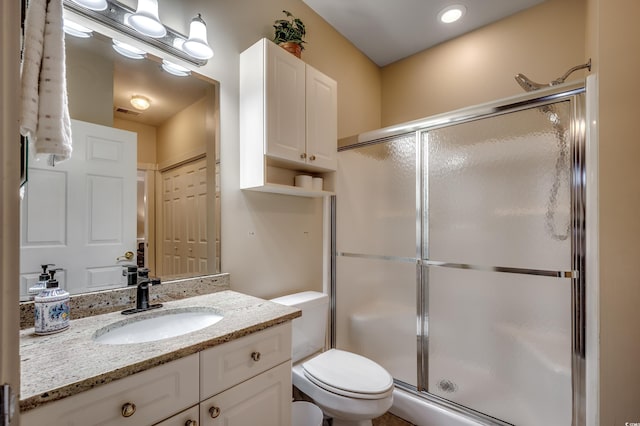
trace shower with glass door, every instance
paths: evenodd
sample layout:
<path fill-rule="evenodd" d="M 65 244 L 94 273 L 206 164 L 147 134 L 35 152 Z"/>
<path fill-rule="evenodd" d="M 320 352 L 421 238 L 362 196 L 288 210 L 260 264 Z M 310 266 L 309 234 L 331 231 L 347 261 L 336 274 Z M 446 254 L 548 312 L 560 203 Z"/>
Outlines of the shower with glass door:
<path fill-rule="evenodd" d="M 332 345 L 358 353 L 375 360 L 392 374 L 398 387 L 484 424 L 538 426 L 543 425 L 584 425 L 584 176 L 584 87 L 579 85 L 565 85 L 555 88 L 361 135 L 355 144 L 340 148 L 336 196 L 333 202 L 334 234 L 332 291 L 334 299 Z"/>

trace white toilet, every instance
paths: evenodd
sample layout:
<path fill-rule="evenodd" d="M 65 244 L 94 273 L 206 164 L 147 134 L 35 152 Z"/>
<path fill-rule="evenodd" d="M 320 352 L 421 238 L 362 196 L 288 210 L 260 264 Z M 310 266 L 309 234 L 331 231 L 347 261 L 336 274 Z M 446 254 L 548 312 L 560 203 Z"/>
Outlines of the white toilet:
<path fill-rule="evenodd" d="M 322 293 L 309 291 L 285 296 L 271 300 L 277 303 L 302 309 L 302 317 L 293 320 L 292 381 L 296 387 L 314 400 L 326 415 L 333 418 L 333 426 L 372 426 L 371 420 L 384 414 L 392 405 L 394 384 L 392 376 L 381 366 L 365 357 L 345 351 L 334 349 L 323 352 L 328 314 L 329 297 Z"/>

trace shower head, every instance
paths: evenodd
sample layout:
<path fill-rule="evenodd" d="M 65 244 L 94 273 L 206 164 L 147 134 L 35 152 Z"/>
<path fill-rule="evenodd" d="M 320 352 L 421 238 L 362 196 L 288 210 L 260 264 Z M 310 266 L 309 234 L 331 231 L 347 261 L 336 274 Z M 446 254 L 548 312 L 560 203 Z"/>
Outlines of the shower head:
<path fill-rule="evenodd" d="M 547 84 L 543 84 L 537 83 L 531 80 L 523 74 L 520 73 L 515 76 L 515 79 L 520 86 L 526 91 L 528 92 L 541 89 L 547 87 L 558 85 L 564 83 L 567 77 L 572 73 L 578 70 L 587 68 L 591 71 L 591 59 L 589 59 L 587 63 L 572 67 L 565 74 L 558 78 Z"/>
<path fill-rule="evenodd" d="M 534 82 L 524 75 L 524 74 L 520 73 L 515 76 L 516 82 L 526 91 L 528 92 L 541 89 L 542 88 L 550 86 L 551 85 L 547 85 Z"/>

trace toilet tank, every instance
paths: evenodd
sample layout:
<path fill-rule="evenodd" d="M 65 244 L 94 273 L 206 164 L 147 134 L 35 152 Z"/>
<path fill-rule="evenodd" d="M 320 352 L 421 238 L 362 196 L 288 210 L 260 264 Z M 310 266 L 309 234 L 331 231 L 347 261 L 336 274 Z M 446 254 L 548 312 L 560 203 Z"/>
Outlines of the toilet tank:
<path fill-rule="evenodd" d="M 324 349 L 328 317 L 329 297 L 325 294 L 313 291 L 304 292 L 288 295 L 271 300 L 272 302 L 279 303 L 284 305 L 298 308 L 302 310 L 302 316 L 293 320 L 292 353 L 292 362 L 294 363 Z"/>

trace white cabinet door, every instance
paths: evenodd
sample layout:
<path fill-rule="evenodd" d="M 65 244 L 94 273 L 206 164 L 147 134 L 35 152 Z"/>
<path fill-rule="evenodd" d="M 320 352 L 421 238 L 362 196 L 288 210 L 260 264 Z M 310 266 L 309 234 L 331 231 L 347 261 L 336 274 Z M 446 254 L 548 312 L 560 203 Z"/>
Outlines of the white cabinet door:
<path fill-rule="evenodd" d="M 137 135 L 131 132 L 79 121 L 72 119 L 73 153 L 71 158 L 52 167 L 44 160 L 32 161 L 29 167 L 29 179 L 21 206 L 21 294 L 25 295 L 27 289 L 37 281 L 41 264 L 52 263 L 63 270 L 57 276 L 62 287 L 74 294 L 78 288 L 85 290 L 100 290 L 123 285 L 122 268 L 115 259 L 128 251 L 136 252 L 136 199 Z"/>
<path fill-rule="evenodd" d="M 335 171 L 337 167 L 337 83 L 333 80 L 310 66 L 306 66 L 306 148 L 308 164 Z"/>
<path fill-rule="evenodd" d="M 276 366 L 291 358 L 291 343 L 292 335 L 291 322 L 283 324 L 270 328 L 200 352 L 200 398 L 205 399 Z"/>
<path fill-rule="evenodd" d="M 265 42 L 266 101 L 266 139 L 265 153 L 269 156 L 291 161 L 304 162 L 305 150 L 305 63 L 283 49 L 270 42 Z"/>
<path fill-rule="evenodd" d="M 200 417 L 201 425 L 217 426 L 221 425 L 228 426 L 291 426 L 291 362 L 286 362 L 205 401 L 200 403 Z"/>
<path fill-rule="evenodd" d="M 57 425 L 55 426 L 127 426 L 151 425 L 189 406 L 197 404 L 199 399 L 198 380 L 199 370 L 197 353 L 187 357 L 135 374 L 131 376 L 25 412 L 21 416 L 21 425 L 26 426 Z M 122 414 L 126 404 L 130 411 L 126 417 Z"/>

